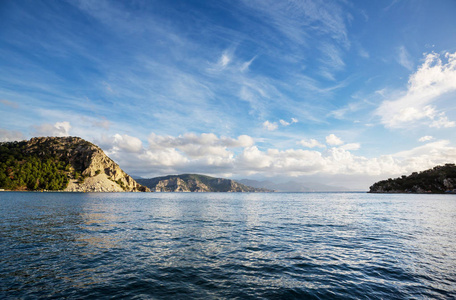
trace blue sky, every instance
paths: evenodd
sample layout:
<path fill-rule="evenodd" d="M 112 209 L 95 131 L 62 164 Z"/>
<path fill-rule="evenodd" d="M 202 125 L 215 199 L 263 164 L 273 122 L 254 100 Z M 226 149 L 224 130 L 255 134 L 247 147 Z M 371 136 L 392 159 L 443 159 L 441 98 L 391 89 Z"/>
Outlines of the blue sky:
<path fill-rule="evenodd" d="M 177 1 L 1 1 L 0 9 L 0 141 L 28 139 L 33 136 L 80 136 L 97 144 L 128 173 L 146 177 L 189 172 L 234 178 L 316 181 L 358 189 L 365 189 L 376 180 L 423 170 L 438 164 L 456 162 L 456 103 L 456 2 L 452 0 L 430 1 Z"/>

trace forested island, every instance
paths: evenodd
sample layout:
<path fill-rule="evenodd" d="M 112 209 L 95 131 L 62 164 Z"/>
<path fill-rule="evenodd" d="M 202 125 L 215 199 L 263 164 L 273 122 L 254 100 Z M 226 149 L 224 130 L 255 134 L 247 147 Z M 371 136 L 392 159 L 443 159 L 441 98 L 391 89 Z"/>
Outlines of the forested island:
<path fill-rule="evenodd" d="M 374 184 L 370 188 L 370 193 L 456 193 L 456 168 L 455 164 L 446 164 L 442 166 L 437 166 L 431 169 L 420 172 L 415 172 L 408 176 L 404 175 L 398 178 L 380 181 Z"/>

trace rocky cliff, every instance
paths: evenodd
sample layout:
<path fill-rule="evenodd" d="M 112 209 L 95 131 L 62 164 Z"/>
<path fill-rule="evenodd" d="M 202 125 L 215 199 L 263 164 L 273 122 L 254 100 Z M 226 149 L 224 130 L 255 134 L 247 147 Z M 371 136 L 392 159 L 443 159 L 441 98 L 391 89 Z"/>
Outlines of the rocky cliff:
<path fill-rule="evenodd" d="M 408 176 L 404 175 L 398 178 L 380 181 L 374 184 L 370 188 L 370 193 L 456 193 L 456 168 L 455 164 L 447 164 L 443 166 L 437 166 L 431 169 L 417 173 L 415 172 Z"/>
<path fill-rule="evenodd" d="M 271 190 L 260 188 L 255 188 L 244 185 L 229 179 L 217 178 L 203 175 L 193 174 L 184 174 L 182 175 L 172 175 L 147 179 L 137 179 L 138 182 L 157 192 L 272 192 Z"/>
<path fill-rule="evenodd" d="M 43 189 L 88 192 L 150 191 L 145 187 L 139 184 L 127 174 L 97 146 L 78 137 L 37 137 L 27 141 L 8 143 L 1 143 L 0 153 L 7 158 L 4 168 L 7 174 L 4 182 L 11 184 L 17 190 L 30 190 Z"/>

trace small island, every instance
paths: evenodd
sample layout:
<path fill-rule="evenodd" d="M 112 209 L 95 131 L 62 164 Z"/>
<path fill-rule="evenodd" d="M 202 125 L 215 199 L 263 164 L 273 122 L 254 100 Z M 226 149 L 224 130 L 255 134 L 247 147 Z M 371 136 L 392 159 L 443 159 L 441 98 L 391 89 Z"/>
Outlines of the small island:
<path fill-rule="evenodd" d="M 415 172 L 408 176 L 404 175 L 398 178 L 394 179 L 389 178 L 388 180 L 379 181 L 371 186 L 369 193 L 437 193 L 441 194 L 446 193 L 456 193 L 456 168 L 455 164 L 446 164 L 442 166 L 437 166 L 431 169 L 420 172 Z"/>

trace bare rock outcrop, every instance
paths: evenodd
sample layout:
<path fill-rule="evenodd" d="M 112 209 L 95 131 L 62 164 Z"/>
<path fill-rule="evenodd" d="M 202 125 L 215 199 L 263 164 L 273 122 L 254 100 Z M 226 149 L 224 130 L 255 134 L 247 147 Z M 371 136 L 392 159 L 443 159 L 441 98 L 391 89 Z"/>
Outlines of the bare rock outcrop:
<path fill-rule="evenodd" d="M 242 184 L 230 179 L 216 178 L 208 176 L 196 174 L 183 174 L 181 175 L 172 175 L 147 179 L 138 179 L 138 182 L 148 187 L 153 191 L 158 192 L 272 192 L 271 190 L 260 188 L 255 188 Z"/>

